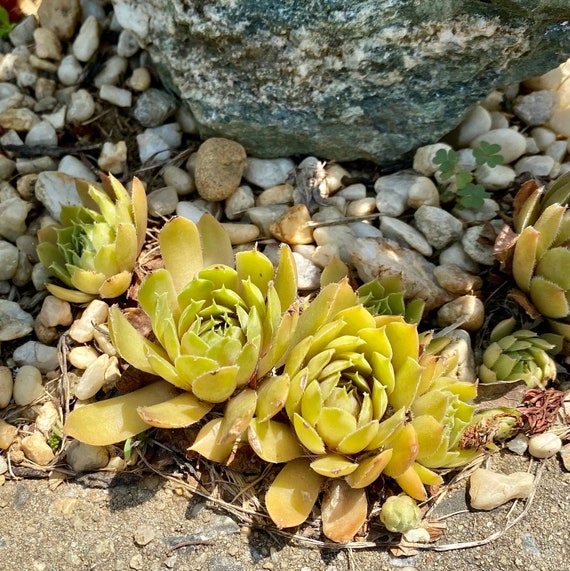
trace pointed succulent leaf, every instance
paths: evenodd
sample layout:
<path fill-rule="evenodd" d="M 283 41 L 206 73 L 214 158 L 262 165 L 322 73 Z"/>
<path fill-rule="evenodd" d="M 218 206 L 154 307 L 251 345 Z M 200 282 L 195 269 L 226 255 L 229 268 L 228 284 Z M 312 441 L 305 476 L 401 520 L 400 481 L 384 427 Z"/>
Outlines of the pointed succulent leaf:
<path fill-rule="evenodd" d="M 367 424 L 360 427 L 352 433 L 346 436 L 341 440 L 336 448 L 336 450 L 342 454 L 356 454 L 364 450 L 378 433 L 378 420 L 372 420 Z"/>
<path fill-rule="evenodd" d="M 390 461 L 384 469 L 384 473 L 391 477 L 395 478 L 403 474 L 414 462 L 417 456 L 419 448 L 418 440 L 418 436 L 412 424 L 405 424 L 393 434 L 387 442 L 386 446 L 393 449 L 393 453 Z"/>
<path fill-rule="evenodd" d="M 288 375 L 274 375 L 266 378 L 257 386 L 257 402 L 255 415 L 258 420 L 263 422 L 272 418 L 283 409 L 287 396 L 290 384 L 290 379 Z"/>
<path fill-rule="evenodd" d="M 137 414 L 137 408 L 143 406 L 150 406 L 168 400 L 176 395 L 176 389 L 167 382 L 160 381 L 125 395 L 89 404 L 73 410 L 69 415 L 64 426 L 64 433 L 82 442 L 96 446 L 105 446 L 126 440 L 146 430 L 150 426 Z"/>
<path fill-rule="evenodd" d="M 224 462 L 232 452 L 235 442 L 231 442 L 224 444 L 218 443 L 218 437 L 222 423 L 222 418 L 215 418 L 204 425 L 200 430 L 193 444 L 189 449 L 214 462 Z"/>
<path fill-rule="evenodd" d="M 199 421 L 212 409 L 213 404 L 198 400 L 192 393 L 185 392 L 170 399 L 156 404 L 138 407 L 137 411 L 141 418 L 148 424 L 155 427 L 171 429 L 186 427 Z"/>
<path fill-rule="evenodd" d="M 335 449 L 341 440 L 356 430 L 356 418 L 347 411 L 340 408 L 324 407 L 321 411 L 317 424 L 317 429 L 319 434 L 330 449 Z"/>
<path fill-rule="evenodd" d="M 387 442 L 391 438 L 392 438 L 395 432 L 400 430 L 406 418 L 406 409 L 402 407 L 386 419 L 379 423 L 377 434 L 366 448 L 368 450 L 377 450 Z"/>
<path fill-rule="evenodd" d="M 531 226 L 524 229 L 518 238 L 515 247 L 512 264 L 512 270 L 513 276 L 517 284 L 522 290 L 528 293 L 536 262 L 536 255 L 540 234 Z"/>
<path fill-rule="evenodd" d="M 418 437 L 418 453 L 417 457 L 418 461 L 427 456 L 431 456 L 439 446 L 443 436 L 444 426 L 431 415 L 422 415 L 414 418 L 411 423 L 415 430 Z"/>
<path fill-rule="evenodd" d="M 210 213 L 204 213 L 201 217 L 197 224 L 198 231 L 201 239 L 203 256 L 203 266 L 207 267 L 214 264 L 222 264 L 234 268 L 234 257 L 230 239 L 228 234 L 220 222 L 218 222 Z"/>
<path fill-rule="evenodd" d="M 135 266 L 139 251 L 137 241 L 136 228 L 131 224 L 122 223 L 118 225 L 117 230 L 114 247 L 115 247 L 116 263 L 121 270 L 127 269 L 132 270 Z"/>
<path fill-rule="evenodd" d="M 257 393 L 252 389 L 245 389 L 227 401 L 222 419 L 222 423 L 218 437 L 218 441 L 221 445 L 234 441 L 246 431 L 255 412 L 257 400 Z"/>
<path fill-rule="evenodd" d="M 194 223 L 184 217 L 177 217 L 168 221 L 163 227 L 159 235 L 160 248 L 167 272 L 171 274 L 176 291 L 181 292 L 184 288 L 203 267 L 202 247 L 198 230 Z"/>
<path fill-rule="evenodd" d="M 261 459 L 267 462 L 274 463 L 280 463 L 289 462 L 306 454 L 290 425 L 280 422 L 272 420 L 263 421 L 253 418 L 248 429 L 248 438 L 250 446 Z"/>
<path fill-rule="evenodd" d="M 321 508 L 324 535 L 337 543 L 346 543 L 351 541 L 366 521 L 368 509 L 368 502 L 364 489 L 353 489 L 344 480 L 333 480 L 326 489 Z"/>
<path fill-rule="evenodd" d="M 388 400 L 390 404 L 394 409 L 398 409 L 402 407 L 409 408 L 414 400 L 416 396 L 421 378 L 422 367 L 416 359 L 409 357 L 401 365 L 396 372 L 395 386 L 393 391 L 388 396 Z"/>
<path fill-rule="evenodd" d="M 108 299 L 117 297 L 127 290 L 132 280 L 132 273 L 129 271 L 122 271 L 105 279 L 99 290 L 100 297 Z"/>
<path fill-rule="evenodd" d="M 317 431 L 306 421 L 299 414 L 295 413 L 293 419 L 294 428 L 298 438 L 302 445 L 314 454 L 321 455 L 325 453 L 325 443 Z"/>
<path fill-rule="evenodd" d="M 551 246 L 555 239 L 561 224 L 565 210 L 565 208 L 559 204 L 553 204 L 544 210 L 539 218 L 534 225 L 535 230 L 539 233 L 539 238 L 537 244 L 536 255 L 537 259 L 540 259 L 545 251 Z"/>
<path fill-rule="evenodd" d="M 318 497 L 324 478 L 311 469 L 309 460 L 305 458 L 299 458 L 287 463 L 275 479 L 266 494 L 265 499 L 266 508 L 273 522 L 280 528 L 285 528 L 299 525 L 307 519 Z"/>
<path fill-rule="evenodd" d="M 565 290 L 558 285 L 541 276 L 534 276 L 530 283 L 529 293 L 532 301 L 540 313 L 546 317 L 551 318 L 558 319 L 566 317 L 570 312 L 570 305 Z"/>
<path fill-rule="evenodd" d="M 551 184 L 545 193 L 541 205 L 543 210 L 556 203 L 567 205 L 570 201 L 570 174 L 565 173 Z"/>
<path fill-rule="evenodd" d="M 392 457 L 393 451 L 392 449 L 386 449 L 379 453 L 372 456 L 369 456 L 360 461 L 357 469 L 345 478 L 346 482 L 353 488 L 365 488 L 374 482 L 380 475 Z"/>
<path fill-rule="evenodd" d="M 137 238 L 137 249 L 140 253 L 144 243 L 148 218 L 147 201 L 146 192 L 142 183 L 137 177 L 134 177 L 132 183 L 132 196 L 133 220 L 135 225 Z"/>
<path fill-rule="evenodd" d="M 235 258 L 236 268 L 240 280 L 249 280 L 257 286 L 263 296 L 267 295 L 269 283 L 273 280 L 275 271 L 272 263 L 266 256 L 257 250 L 248 250 L 237 253 Z"/>
<path fill-rule="evenodd" d="M 359 465 L 354 462 L 352 462 L 342 455 L 336 454 L 325 454 L 310 463 L 310 467 L 316 472 L 328 478 L 337 478 L 345 476 L 355 471 Z"/>
<path fill-rule="evenodd" d="M 221 367 L 213 371 L 205 373 L 197 378 L 192 383 L 192 392 L 200 399 L 215 403 L 221 403 L 227 400 L 233 393 L 238 385 L 236 380 L 239 369 L 237 365 Z"/>
<path fill-rule="evenodd" d="M 545 252 L 538 262 L 535 273 L 556 284 L 567 291 L 570 290 L 570 248 L 566 247 L 555 247 Z"/>
<path fill-rule="evenodd" d="M 69 273 L 72 285 L 77 289 L 91 295 L 98 295 L 100 289 L 106 278 L 105 274 L 100 272 L 85 270 L 83 268 L 69 264 L 67 264 L 66 267 Z"/>
<path fill-rule="evenodd" d="M 93 300 L 96 296 L 79 291 L 74 289 L 70 289 L 54 284 L 50 283 L 46 283 L 46 289 L 54 296 L 62 300 L 77 304 L 86 303 Z"/>
<path fill-rule="evenodd" d="M 427 498 L 427 494 L 423 483 L 412 465 L 404 472 L 400 475 L 394 478 L 402 490 L 411 497 L 420 501 L 425 501 Z"/>
<path fill-rule="evenodd" d="M 441 486 L 444 482 L 443 478 L 438 474 L 419 463 L 415 462 L 412 467 L 417 474 L 424 485 L 435 486 Z"/>

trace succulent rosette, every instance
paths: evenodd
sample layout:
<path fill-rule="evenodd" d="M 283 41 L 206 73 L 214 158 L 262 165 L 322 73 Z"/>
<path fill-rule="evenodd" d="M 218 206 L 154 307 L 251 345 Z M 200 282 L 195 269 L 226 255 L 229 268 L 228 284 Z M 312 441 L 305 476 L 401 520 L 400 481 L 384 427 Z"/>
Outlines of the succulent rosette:
<path fill-rule="evenodd" d="M 556 378 L 556 365 L 549 353 L 560 351 L 562 340 L 554 334 L 545 334 L 540 336 L 534 331 L 527 329 L 515 330 L 515 318 L 509 318 L 498 323 L 491 332 L 490 343 L 482 355 L 482 363 L 479 368 L 479 377 L 481 382 L 486 383 L 523 380 L 529 388 L 539 387 L 544 389 L 548 381 Z"/>
<path fill-rule="evenodd" d="M 405 492 L 416 499 L 425 500 L 427 496 L 425 485 L 439 485 L 443 479 L 430 468 L 459 466 L 477 453 L 460 447 L 461 437 L 473 414 L 473 407 L 465 402 L 475 396 L 476 386 L 443 376 L 446 364 L 435 356 L 426 354 L 420 358 L 421 347 L 416 326 L 405 322 L 402 316 L 374 316 L 358 301 L 358 297 L 345 280 L 327 285 L 304 310 L 297 325 L 291 350 L 279 375 L 269 375 L 258 384 L 254 415 L 248 418 L 248 442 L 253 449 L 265 462 L 286 463 L 269 488 L 265 500 L 269 515 L 280 528 L 300 525 L 310 514 L 322 489 L 326 491 L 321 504 L 323 531 L 333 541 L 346 542 L 352 538 L 367 518 L 368 502 L 365 489 L 382 475 L 393 478 Z M 207 424 L 198 435 L 192 449 L 213 460 L 223 460 L 230 451 L 215 443 Z"/>
<path fill-rule="evenodd" d="M 225 449 L 230 449 L 249 421 L 256 406 L 257 392 L 249 387 L 280 363 L 288 348 L 298 315 L 294 309 L 287 311 L 297 296 L 296 268 L 290 248 L 282 246 L 277 271 L 268 258 L 256 250 L 242 251 L 234 256 L 228 236 L 222 226 L 212 216 L 205 214 L 197 224 L 180 217 L 166 222 L 159 235 L 160 248 L 165 267 L 148 275 L 139 288 L 138 302 L 150 318 L 154 339 L 147 339 L 132 325 L 117 305 L 110 309 L 109 328 L 112 342 L 121 356 L 137 369 L 163 377 L 163 381 L 122 396 L 78 408 L 71 413 L 65 427 L 68 434 L 90 444 L 110 444 L 135 435 L 149 427 L 180 428 L 201 420 L 216 405 L 225 404 L 223 419 L 208 424 L 212 438 Z"/>
<path fill-rule="evenodd" d="M 404 533 L 416 527 L 421 519 L 421 512 L 414 499 L 404 493 L 396 496 L 390 496 L 384 503 L 381 509 L 380 520 L 389 531 L 396 533 Z"/>
<path fill-rule="evenodd" d="M 117 179 L 110 175 L 101 189 L 82 180 L 76 180 L 76 187 L 84 205 L 61 205 L 60 225 L 51 225 L 39 230 L 37 252 L 41 263 L 66 286 L 48 283 L 47 288 L 53 295 L 65 300 L 78 303 L 89 301 L 96 297 L 113 298 L 125 292 L 131 283 L 132 273 L 144 242 L 147 223 L 147 203 L 145 189 L 137 178 L 133 179 L 131 196 Z"/>
<path fill-rule="evenodd" d="M 529 297 L 536 308 L 548 321 L 553 331 L 563 336 L 566 341 L 570 343 L 570 263 L 570 211 L 568 207 L 570 196 L 570 173 L 566 173 L 545 191 L 539 187 L 534 189 L 528 196 L 524 193 L 514 217 L 515 229 L 519 234 L 515 247 L 512 263 L 512 273 L 517 284 Z"/>

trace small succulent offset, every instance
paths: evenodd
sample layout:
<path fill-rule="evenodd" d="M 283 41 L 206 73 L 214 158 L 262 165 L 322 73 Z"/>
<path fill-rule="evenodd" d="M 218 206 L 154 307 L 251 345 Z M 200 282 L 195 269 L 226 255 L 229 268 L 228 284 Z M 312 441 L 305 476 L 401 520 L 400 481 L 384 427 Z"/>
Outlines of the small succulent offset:
<path fill-rule="evenodd" d="M 421 512 L 414 499 L 404 494 L 399 494 L 401 495 L 388 497 L 381 508 L 380 519 L 388 531 L 396 533 L 404 533 L 416 527 L 421 519 Z"/>
<path fill-rule="evenodd" d="M 512 263 L 512 274 L 519 288 L 527 294 L 536 308 L 548 321 L 553 331 L 563 336 L 566 342 L 570 342 L 570 213 L 568 206 L 570 199 L 570 173 L 567 173 L 554 182 L 546 191 L 537 186 L 518 206 L 513 219 L 515 230 L 519 235 L 515 245 Z"/>
<path fill-rule="evenodd" d="M 117 179 L 110 175 L 101 189 L 82 180 L 76 180 L 76 187 L 84 205 L 62 205 L 59 225 L 51 225 L 39 230 L 37 252 L 40 260 L 45 267 L 67 287 L 49 283 L 46 288 L 55 296 L 68 301 L 79 303 L 90 301 L 96 297 L 113 298 L 125 292 L 131 283 L 132 273 L 144 242 L 147 223 L 147 205 L 145 189 L 137 178 L 133 179 L 131 196 Z M 111 192 L 116 199 L 111 199 Z"/>
<path fill-rule="evenodd" d="M 461 168 L 458 153 L 454 150 L 439 149 L 435 155 L 433 160 L 434 164 L 439 165 L 439 171 L 442 180 L 447 180 L 455 176 L 456 193 L 459 198 L 458 203 L 461 207 L 468 208 L 478 208 L 483 206 L 485 199 L 491 196 L 482 185 L 473 183 L 473 176 L 471 172 Z M 504 160 L 503 156 L 499 154 L 501 147 L 497 144 L 491 144 L 482 140 L 478 147 L 473 148 L 473 155 L 478 166 L 487 165 L 492 168 L 502 164 Z M 453 199 L 453 194 L 447 191 L 442 194 L 442 200 L 447 201 Z"/>
<path fill-rule="evenodd" d="M 138 291 L 138 302 L 150 318 L 155 340 L 146 339 L 127 319 L 117 305 L 110 309 L 109 330 L 112 342 L 121 356 L 137 369 L 160 376 L 163 380 L 122 396 L 77 408 L 69 416 L 64 429 L 67 434 L 90 444 L 105 445 L 130 438 L 152 426 L 166 428 L 185 427 L 202 419 L 214 406 L 225 404 L 223 420 L 216 424 L 216 440 L 230 449 L 248 421 L 248 412 L 256 404 L 255 380 L 264 376 L 281 360 L 288 348 L 298 315 L 295 310 L 288 311 L 297 296 L 296 266 L 290 248 L 282 246 L 277 271 L 266 256 L 256 250 L 233 253 L 229 238 L 221 225 L 211 215 L 204 215 L 197 225 L 184 218 L 174 218 L 164 225 L 159 235 L 160 248 L 165 267 L 155 271 L 145 278 Z"/>
<path fill-rule="evenodd" d="M 553 334 L 540 336 L 534 331 L 527 329 L 520 329 L 515 331 L 515 318 L 509 318 L 496 325 L 490 334 L 490 343 L 483 353 L 482 362 L 479 368 L 479 377 L 481 382 L 486 383 L 502 381 L 509 381 L 524 380 L 529 388 L 539 387 L 544 389 L 549 380 L 556 379 L 556 364 L 548 352 L 555 352 L 560 349 L 561 338 L 557 344 Z"/>

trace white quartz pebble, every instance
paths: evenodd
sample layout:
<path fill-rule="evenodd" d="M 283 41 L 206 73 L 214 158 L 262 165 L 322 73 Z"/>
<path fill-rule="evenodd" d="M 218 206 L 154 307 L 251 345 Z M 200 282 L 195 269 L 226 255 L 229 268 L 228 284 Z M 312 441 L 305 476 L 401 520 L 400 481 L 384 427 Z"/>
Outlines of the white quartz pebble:
<path fill-rule="evenodd" d="M 435 164 L 433 160 L 438 151 L 442 149 L 446 151 L 452 150 L 451 146 L 445 143 L 436 143 L 420 147 L 416 151 L 414 156 L 413 165 L 414 170 L 426 176 L 431 176 L 439 169 L 439 165 Z"/>
<path fill-rule="evenodd" d="M 264 189 L 281 184 L 285 183 L 290 176 L 294 173 L 295 165 L 293 161 L 287 158 L 269 159 L 261 159 L 253 157 L 248 157 L 246 166 L 243 175 L 246 181 Z"/>
<path fill-rule="evenodd" d="M 473 472 L 470 478 L 470 503 L 472 508 L 482 510 L 492 510 L 515 498 L 525 498 L 529 497 L 532 491 L 534 482 L 534 475 L 527 472 L 515 472 L 507 475 L 480 468 Z"/>
<path fill-rule="evenodd" d="M 18 303 L 8 300 L 0 299 L 0 341 L 8 341 L 21 338 L 32 332 L 34 320 L 30 314 L 22 309 Z"/>
<path fill-rule="evenodd" d="M 498 144 L 501 148 L 499 152 L 503 157 L 505 165 L 513 162 L 523 155 L 526 149 L 526 141 L 523 135 L 512 129 L 496 129 L 487 132 L 470 141 L 469 146 L 473 148 L 478 147 L 482 141 L 492 144 Z"/>
<path fill-rule="evenodd" d="M 103 84 L 99 90 L 99 96 L 101 99 L 119 107 L 132 107 L 132 93 L 128 90 L 117 87 L 113 85 Z"/>
<path fill-rule="evenodd" d="M 547 155 L 537 155 L 535 156 L 530 156 L 524 157 L 517 161 L 514 166 L 515 173 L 519 175 L 526 172 L 538 177 L 541 176 L 547 176 L 551 172 L 555 162 L 553 158 Z"/>
<path fill-rule="evenodd" d="M 33 126 L 28 132 L 24 141 L 26 145 L 32 146 L 37 145 L 48 146 L 57 146 L 58 140 L 57 134 L 55 128 L 47 121 L 41 121 Z"/>
<path fill-rule="evenodd" d="M 252 190 L 248 185 L 241 185 L 231 196 L 226 199 L 225 204 L 225 211 L 226 217 L 230 220 L 236 220 L 241 218 L 246 213 L 248 209 L 254 206 L 255 200 Z"/>
<path fill-rule="evenodd" d="M 75 178 L 78 178 L 93 182 L 97 180 L 96 175 L 79 159 L 72 155 L 65 155 L 60 161 L 58 167 L 58 171 Z"/>
<path fill-rule="evenodd" d="M 93 82 L 95 86 L 99 88 L 106 84 L 109 85 L 117 85 L 125 72 L 127 70 L 128 64 L 127 60 L 119 55 L 116 55 L 109 58 L 105 63 L 102 71 L 97 74 Z"/>
<path fill-rule="evenodd" d="M 7 407 L 12 397 L 13 391 L 13 380 L 12 373 L 9 367 L 5 366 L 0 366 L 0 409 Z"/>
<path fill-rule="evenodd" d="M 450 136 L 454 139 L 455 146 L 459 148 L 469 146 L 475 146 L 471 142 L 476 138 L 485 134 L 490 130 L 492 121 L 488 110 L 478 104 L 468 112 L 458 127 L 454 130 Z"/>
<path fill-rule="evenodd" d="M 529 440 L 528 447 L 529 452 L 533 457 L 542 459 L 549 458 L 559 452 L 562 447 L 562 442 L 559 436 L 552 432 L 544 432 L 544 433 L 532 435 Z"/>
<path fill-rule="evenodd" d="M 31 403 L 43 395 L 44 391 L 41 372 L 36 367 L 28 365 L 20 367 L 15 377 L 13 389 L 13 395 L 15 403 L 20 406 L 27 405 Z"/>
<path fill-rule="evenodd" d="M 83 345 L 74 347 L 69 351 L 68 358 L 69 362 L 75 367 L 82 370 L 86 369 L 98 358 L 99 354 L 94 347 L 87 345 Z"/>
<path fill-rule="evenodd" d="M 59 365 L 58 351 L 56 347 L 46 345 L 36 341 L 29 341 L 17 347 L 13 353 L 13 358 L 16 364 L 21 365 L 30 365 L 36 367 L 42 372 L 50 372 L 56 370 Z"/>
<path fill-rule="evenodd" d="M 230 239 L 231 245 L 238 245 L 248 243 L 254 241 L 259 237 L 260 231 L 258 227 L 254 224 L 236 223 L 224 223 L 222 224 Z"/>
<path fill-rule="evenodd" d="M 98 166 L 105 172 L 109 172 L 113 174 L 119 174 L 125 171 L 127 160 L 127 147 L 126 142 L 121 140 L 116 143 L 108 141 L 104 143 L 100 154 L 98 158 Z"/>
<path fill-rule="evenodd" d="M 39 315 L 38 313 L 38 318 L 46 327 L 54 327 L 60 325 L 70 325 L 73 321 L 73 317 L 70 303 L 60 299 L 52 295 L 48 295 L 44 300 Z"/>
<path fill-rule="evenodd" d="M 91 94 L 86 89 L 79 89 L 72 93 L 70 99 L 69 106 L 67 107 L 66 120 L 70 122 L 76 122 L 80 123 L 86 121 L 92 117 L 95 111 L 95 103 Z"/>
<path fill-rule="evenodd" d="M 395 239 L 399 242 L 416 250 L 428 258 L 433 253 L 432 248 L 423 234 L 401 220 L 383 215 L 380 222 L 380 231 L 387 237 Z"/>
<path fill-rule="evenodd" d="M 180 196 L 192 193 L 195 189 L 195 184 L 191 175 L 185 170 L 179 167 L 172 165 L 167 165 L 163 170 L 162 175 L 165 185 L 173 187 Z"/>
<path fill-rule="evenodd" d="M 154 190 L 147 195 L 148 209 L 149 213 L 153 216 L 167 216 L 175 212 L 178 202 L 178 195 L 175 189 L 169 185 L 161 188 Z"/>
<path fill-rule="evenodd" d="M 479 330 L 483 325 L 485 314 L 483 301 L 473 295 L 463 295 L 444 305 L 438 311 L 437 317 L 439 327 L 446 327 L 452 325 L 457 324 L 466 331 L 474 332 Z"/>
<path fill-rule="evenodd" d="M 44 436 L 39 432 L 35 432 L 30 435 L 23 438 L 21 442 L 21 449 L 26 458 L 38 465 L 45 466 L 53 460 L 55 456 L 52 449 L 47 443 Z"/>
<path fill-rule="evenodd" d="M 479 237 L 484 228 L 483 226 L 473 226 L 466 230 L 461 239 L 461 243 L 466 253 L 475 261 L 481 264 L 490 266 L 495 263 L 495 259 L 493 255 L 493 245 L 479 242 Z"/>
<path fill-rule="evenodd" d="M 494 167 L 490 167 L 485 164 L 478 167 L 475 173 L 476 182 L 484 186 L 488 190 L 496 190 L 508 188 L 514 181 L 516 173 L 511 167 L 504 165 L 498 165 Z"/>
<path fill-rule="evenodd" d="M 106 354 L 101 354 L 96 360 L 89 365 L 80 378 L 78 383 L 75 388 L 75 395 L 81 400 L 86 400 L 92 397 L 103 387 L 105 380 L 105 372 L 109 363 L 110 357 Z"/>
<path fill-rule="evenodd" d="M 140 67 L 135 69 L 134 69 L 131 75 L 127 81 L 127 86 L 134 91 L 138 92 L 142 92 L 148 90 L 152 82 L 152 78 L 149 70 L 145 67 Z M 183 128 L 184 132 L 191 132 L 195 133 L 197 129 L 195 121 L 194 120 L 193 131 L 187 131 L 185 126 L 181 125 Z"/>
<path fill-rule="evenodd" d="M 108 306 L 104 301 L 96 299 L 90 302 L 80 318 L 73 323 L 70 329 L 69 335 L 78 343 L 85 343 L 91 341 L 93 338 L 94 325 L 100 325 L 106 322 L 108 314 Z"/>
<path fill-rule="evenodd" d="M 117 51 L 118 55 L 125 58 L 129 58 L 133 56 L 139 49 L 139 45 L 136 39 L 130 32 L 126 30 L 122 30 L 119 36 L 117 44 Z"/>
<path fill-rule="evenodd" d="M 18 248 L 8 241 L 0 240 L 0 280 L 10 280 L 14 275 L 17 269 L 19 257 Z M 2 311 L 1 307 L 0 311 Z"/>
<path fill-rule="evenodd" d="M 451 214 L 442 209 L 427 205 L 423 205 L 418 208 L 414 214 L 414 218 L 417 228 L 423 234 L 430 245 L 437 249 L 441 249 L 461 238 L 463 231 L 463 223 Z"/>
<path fill-rule="evenodd" d="M 91 15 L 84 21 L 72 45 L 72 52 L 76 59 L 82 62 L 88 62 L 95 53 L 99 46 L 100 35 L 101 31 L 99 23 L 95 16 Z"/>

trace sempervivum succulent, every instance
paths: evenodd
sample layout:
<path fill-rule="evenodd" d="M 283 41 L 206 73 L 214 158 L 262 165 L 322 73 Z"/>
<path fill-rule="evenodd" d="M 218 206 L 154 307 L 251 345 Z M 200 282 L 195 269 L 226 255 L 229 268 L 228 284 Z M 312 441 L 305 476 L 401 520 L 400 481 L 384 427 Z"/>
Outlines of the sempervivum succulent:
<path fill-rule="evenodd" d="M 529 388 L 539 387 L 544 389 L 548 381 L 556 378 L 556 366 L 549 352 L 558 349 L 555 343 L 550 343 L 556 335 L 540 336 L 534 331 L 527 329 L 515 330 L 515 318 L 510 318 L 500 322 L 492 331 L 490 337 L 490 343 L 483 353 L 482 362 L 479 368 L 479 377 L 482 383 L 488 383 L 502 381 L 509 381 L 524 380 Z"/>
<path fill-rule="evenodd" d="M 47 284 L 47 288 L 53 295 L 68 301 L 80 303 L 92 300 L 96 297 L 113 298 L 125 292 L 130 284 L 136 261 L 144 242 L 147 222 L 147 207 L 146 194 L 141 182 L 137 178 L 133 179 L 131 196 L 117 179 L 110 175 L 101 189 L 84 181 L 76 180 L 76 187 L 84 205 L 62 205 L 59 226 L 52 225 L 39 229 L 37 253 L 42 264 L 66 286 Z"/>
<path fill-rule="evenodd" d="M 553 331 L 563 336 L 570 343 L 570 264 L 570 211 L 568 207 L 570 196 L 570 172 L 559 179 L 545 192 L 540 188 L 535 188 L 528 197 L 523 193 L 524 200 L 520 199 L 514 218 L 515 229 L 519 234 L 515 247 L 512 265 L 513 276 L 518 286 L 527 294 L 538 311 L 546 317 Z"/>
<path fill-rule="evenodd" d="M 463 430 L 471 420 L 473 408 L 464 401 L 475 396 L 476 385 L 441 376 L 446 365 L 432 355 L 420 360 L 420 344 L 416 326 L 405 322 L 401 316 L 372 316 L 346 281 L 327 285 L 302 313 L 295 332 L 293 347 L 280 374 L 263 379 L 259 385 L 254 417 L 249 421 L 248 440 L 254 451 L 265 461 L 286 464 L 268 490 L 265 501 L 270 516 L 279 527 L 299 525 L 308 517 L 324 484 L 326 489 L 321 508 L 324 534 L 335 541 L 350 541 L 365 520 L 368 506 L 365 488 L 382 474 L 394 478 L 401 488 L 416 499 L 427 498 L 425 486 L 443 483 L 441 477 L 429 468 L 459 465 L 474 456 L 474 451 L 460 449 L 459 445 Z M 222 458 L 230 451 L 202 444 L 214 441 L 208 434 L 201 432 L 192 448 L 212 459 Z"/>
<path fill-rule="evenodd" d="M 138 295 L 139 303 L 150 318 L 155 339 L 149 340 L 136 330 L 117 306 L 110 309 L 109 328 L 112 342 L 121 356 L 137 369 L 160 376 L 165 380 L 123 396 L 82 407 L 72 412 L 66 424 L 66 432 L 82 441 L 93 444 L 106 444 L 123 440 L 152 426 L 170 428 L 187 426 L 199 420 L 216 405 L 226 402 L 224 420 L 215 424 L 210 435 L 229 449 L 249 421 L 256 405 L 256 391 L 247 387 L 269 372 L 285 354 L 298 316 L 294 310 L 287 312 L 297 294 L 296 266 L 289 247 L 282 246 L 277 271 L 266 256 L 256 250 L 239 252 L 234 257 L 229 239 L 222 226 L 211 215 L 204 215 L 197 225 L 183 218 L 175 218 L 165 224 L 158 237 L 165 268 L 154 271 L 141 284 Z"/>
<path fill-rule="evenodd" d="M 421 512 L 414 499 L 404 493 L 396 496 L 389 496 L 381 507 L 380 519 L 384 525 L 389 531 L 397 533 L 404 533 L 416 527 L 421 518 Z"/>

